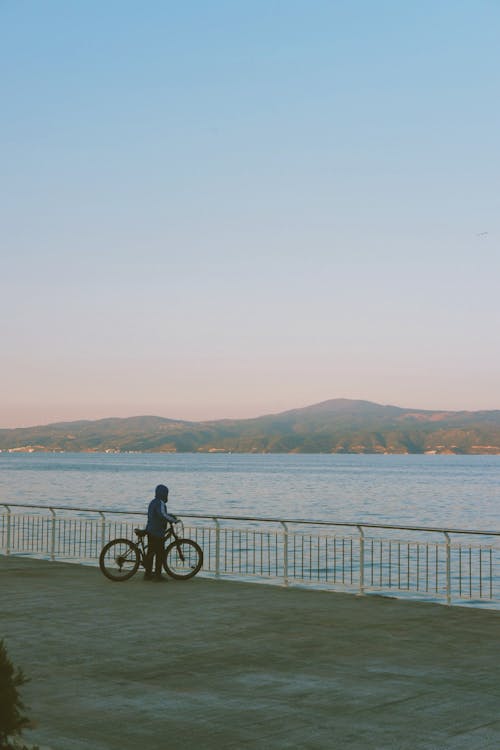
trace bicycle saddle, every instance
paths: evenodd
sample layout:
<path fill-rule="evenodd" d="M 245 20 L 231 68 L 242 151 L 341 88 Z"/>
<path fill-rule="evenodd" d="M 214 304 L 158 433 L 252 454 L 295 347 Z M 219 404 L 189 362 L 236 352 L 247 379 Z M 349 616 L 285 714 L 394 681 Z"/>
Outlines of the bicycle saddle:
<path fill-rule="evenodd" d="M 134 528 L 135 533 L 140 539 L 147 535 L 147 531 L 145 530 L 136 528 L 135 530 Z"/>

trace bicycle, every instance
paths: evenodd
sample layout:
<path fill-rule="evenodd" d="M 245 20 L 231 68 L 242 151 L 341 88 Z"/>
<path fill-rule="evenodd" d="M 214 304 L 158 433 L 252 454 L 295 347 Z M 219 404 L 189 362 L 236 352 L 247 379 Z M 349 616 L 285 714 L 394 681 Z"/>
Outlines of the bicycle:
<path fill-rule="evenodd" d="M 109 579 L 113 581 L 124 581 L 130 579 L 138 570 L 140 566 L 145 567 L 145 560 L 147 553 L 146 530 L 137 528 L 133 530 L 138 538 L 135 542 L 126 538 L 119 538 L 109 541 L 103 548 L 99 557 L 99 566 L 102 573 Z M 164 549 L 163 568 L 168 575 L 177 580 L 186 580 L 195 576 L 201 569 L 203 562 L 203 551 L 197 542 L 183 537 L 184 531 L 182 521 L 170 522 L 164 538 L 164 545 L 173 536 L 173 541 Z M 174 527 L 174 523 L 181 525 L 181 532 L 179 535 Z"/>

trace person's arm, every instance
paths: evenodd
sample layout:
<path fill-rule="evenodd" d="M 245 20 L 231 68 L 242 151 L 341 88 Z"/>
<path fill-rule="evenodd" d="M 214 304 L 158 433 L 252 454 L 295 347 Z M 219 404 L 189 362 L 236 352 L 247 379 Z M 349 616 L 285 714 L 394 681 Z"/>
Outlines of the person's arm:
<path fill-rule="evenodd" d="M 160 506 L 160 512 L 163 518 L 164 518 L 169 522 L 173 523 L 177 521 L 177 518 L 173 515 L 168 513 L 166 507 L 166 505 L 164 501 L 160 501 L 159 508 Z"/>

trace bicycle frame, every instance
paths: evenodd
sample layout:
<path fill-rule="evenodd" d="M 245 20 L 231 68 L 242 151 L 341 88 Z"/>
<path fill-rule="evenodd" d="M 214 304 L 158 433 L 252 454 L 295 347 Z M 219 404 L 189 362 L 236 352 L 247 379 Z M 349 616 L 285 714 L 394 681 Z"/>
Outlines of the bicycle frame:
<path fill-rule="evenodd" d="M 140 560 L 140 567 L 145 567 L 145 561 L 148 551 L 148 545 L 146 541 L 147 537 L 147 532 L 143 529 L 134 529 L 137 539 L 134 543 L 139 552 Z M 169 522 L 169 526 L 163 538 L 163 548 L 166 549 L 166 542 L 172 538 L 176 541 L 181 537 L 176 533 L 173 522 Z M 183 525 L 181 521 L 181 525 L 183 530 Z"/>

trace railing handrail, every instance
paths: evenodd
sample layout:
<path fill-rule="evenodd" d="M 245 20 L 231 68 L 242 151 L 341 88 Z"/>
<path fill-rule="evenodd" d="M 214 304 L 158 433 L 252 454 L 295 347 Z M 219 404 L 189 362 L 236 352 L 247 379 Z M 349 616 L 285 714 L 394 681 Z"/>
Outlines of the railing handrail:
<path fill-rule="evenodd" d="M 400 525 L 354 521 L 331 521 L 308 519 L 297 519 L 266 517 L 240 516 L 217 514 L 186 513 L 182 512 L 178 514 L 183 517 L 203 519 L 244 521 L 319 526 L 331 526 L 380 529 L 427 532 L 447 534 L 446 533 L 470 535 L 500 536 L 500 530 L 483 530 L 461 529 L 446 527 L 435 527 L 411 525 Z M 139 515 L 146 515 L 146 511 L 134 510 L 125 510 L 86 508 L 67 506 L 44 505 L 17 503 L 4 503 L 0 502 L 0 506 L 8 507 L 33 508 L 44 510 L 60 510 L 104 514 Z"/>

